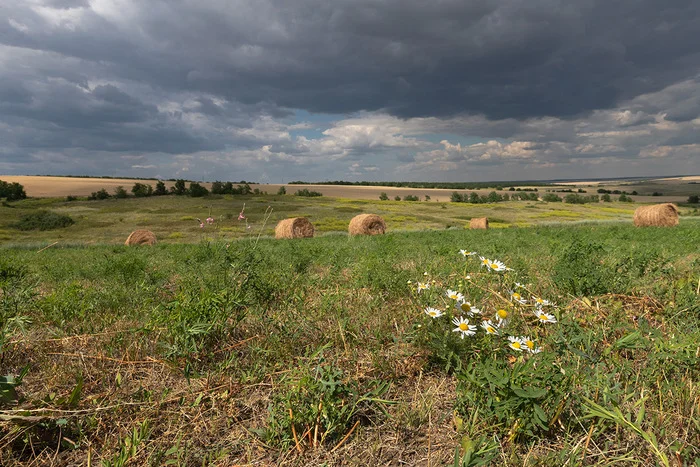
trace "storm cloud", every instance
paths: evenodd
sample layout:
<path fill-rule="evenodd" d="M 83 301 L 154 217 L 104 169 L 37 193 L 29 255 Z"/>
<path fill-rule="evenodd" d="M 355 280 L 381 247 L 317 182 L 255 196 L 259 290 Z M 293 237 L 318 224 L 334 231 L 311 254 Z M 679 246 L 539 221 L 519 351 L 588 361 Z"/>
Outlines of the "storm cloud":
<path fill-rule="evenodd" d="M 631 160 L 643 164 L 634 171 L 699 171 L 697 151 L 700 122 L 700 45 L 700 4 L 696 1 L 527 1 L 310 0 L 200 1 L 172 0 L 0 0 L 0 171 L 8 173 L 43 173 L 46 167 L 66 174 L 88 169 L 99 175 L 171 176 L 188 172 L 194 177 L 266 178 L 441 178 L 571 177 L 580 174 L 604 176 L 615 166 L 622 172 Z"/>

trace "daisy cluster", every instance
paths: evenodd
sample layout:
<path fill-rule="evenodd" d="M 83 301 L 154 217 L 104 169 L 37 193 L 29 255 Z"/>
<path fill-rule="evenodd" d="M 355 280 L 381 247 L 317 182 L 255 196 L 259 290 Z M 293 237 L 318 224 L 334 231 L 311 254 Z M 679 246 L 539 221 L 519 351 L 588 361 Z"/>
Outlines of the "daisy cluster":
<path fill-rule="evenodd" d="M 446 306 L 442 309 L 432 306 L 425 307 L 423 312 L 431 318 L 437 320 L 445 317 L 455 326 L 452 331 L 458 333 L 461 339 L 472 337 L 480 333 L 484 335 L 503 340 L 503 345 L 512 351 L 536 354 L 543 350 L 529 334 L 533 331 L 539 335 L 538 327 L 557 323 L 556 316 L 547 311 L 554 306 L 550 301 L 529 293 L 527 286 L 515 281 L 507 294 L 477 286 L 483 290 L 487 290 L 500 301 L 502 306 L 485 305 L 480 308 L 470 302 L 464 294 L 457 289 L 447 288 L 441 296 Z M 488 259 L 472 251 L 460 250 L 460 254 L 465 258 L 478 257 L 481 267 L 487 270 L 486 275 L 495 274 L 501 276 L 500 285 L 508 282 L 501 273 L 506 273 L 513 270 L 497 259 Z M 417 282 L 414 289 L 418 294 L 430 290 L 439 289 L 439 285 L 434 281 L 429 281 L 426 277 L 424 282 Z M 515 321 L 529 329 L 528 335 L 514 335 Z M 523 319 L 513 320 L 512 314 L 517 310 Z M 473 284 L 471 276 L 465 274 L 464 279 Z M 409 281 L 409 285 L 414 286 L 413 282 Z"/>

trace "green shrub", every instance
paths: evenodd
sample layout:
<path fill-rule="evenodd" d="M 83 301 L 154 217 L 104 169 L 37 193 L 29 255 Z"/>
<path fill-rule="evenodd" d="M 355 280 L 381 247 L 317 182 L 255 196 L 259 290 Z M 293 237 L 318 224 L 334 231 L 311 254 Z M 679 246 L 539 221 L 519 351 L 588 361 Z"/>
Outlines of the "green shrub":
<path fill-rule="evenodd" d="M 74 220 L 70 216 L 58 214 L 54 212 L 44 210 L 40 210 L 23 216 L 14 226 L 16 228 L 23 231 L 36 230 L 44 231 L 67 227 L 74 224 Z"/>
<path fill-rule="evenodd" d="M 389 199 L 389 198 L 386 192 L 381 192 L 379 196 L 379 199 L 383 201 L 385 201 Z"/>
<path fill-rule="evenodd" d="M 315 191 L 311 191 L 307 189 L 303 189 L 295 192 L 294 196 L 311 197 L 318 197 L 323 196 L 322 193 Z"/>
<path fill-rule="evenodd" d="M 209 195 L 209 190 L 205 187 L 196 182 L 191 182 L 190 185 L 189 189 L 189 193 L 191 197 L 201 197 Z"/>
<path fill-rule="evenodd" d="M 542 196 L 542 200 L 546 202 L 562 202 L 562 200 L 558 195 L 551 193 L 547 193 Z"/>
<path fill-rule="evenodd" d="M 405 201 L 419 201 L 419 200 L 418 196 L 412 195 L 407 195 L 402 199 Z"/>
<path fill-rule="evenodd" d="M 24 199 L 27 197 L 23 186 L 16 182 L 11 183 L 5 182 L 0 180 L 0 198 L 5 198 L 9 201 L 14 201 Z"/>
<path fill-rule="evenodd" d="M 128 198 L 128 192 L 122 187 L 124 186 L 117 186 L 114 190 L 114 197 L 118 199 L 121 199 Z"/>
<path fill-rule="evenodd" d="M 283 186 L 281 186 L 278 191 L 277 194 L 278 195 L 286 195 L 286 188 Z"/>

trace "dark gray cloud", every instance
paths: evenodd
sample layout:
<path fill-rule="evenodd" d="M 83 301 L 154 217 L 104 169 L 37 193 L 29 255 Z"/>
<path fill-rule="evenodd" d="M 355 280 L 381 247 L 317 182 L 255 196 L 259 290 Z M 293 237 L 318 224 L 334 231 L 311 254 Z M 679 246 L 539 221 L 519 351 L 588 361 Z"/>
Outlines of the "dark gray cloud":
<path fill-rule="evenodd" d="M 558 164 L 608 157 L 632 159 L 642 153 L 679 158 L 698 144 L 696 121 L 700 115 L 700 3 L 695 0 L 619 0 L 531 0 L 442 0 L 434 3 L 421 0 L 211 0 L 196 2 L 181 0 L 119 1 L 93 0 L 0 0 L 0 131 L 2 168 L 24 156 L 27 163 L 48 157 L 81 167 L 90 157 L 111 158 L 103 167 L 161 167 L 167 159 L 178 165 L 167 170 L 198 170 L 196 158 L 212 162 L 207 169 L 216 174 L 221 167 L 265 169 L 287 174 L 308 171 L 356 177 L 406 166 L 424 175 L 441 160 L 444 168 L 467 163 L 488 166 L 501 160 Z M 293 134 L 297 110 L 334 115 L 300 137 Z M 456 145 L 459 138 L 476 138 L 488 146 Z M 430 133 L 443 135 L 448 145 L 427 137 Z M 649 145 L 682 148 L 654 152 Z M 124 155 L 146 158 L 133 164 Z"/>

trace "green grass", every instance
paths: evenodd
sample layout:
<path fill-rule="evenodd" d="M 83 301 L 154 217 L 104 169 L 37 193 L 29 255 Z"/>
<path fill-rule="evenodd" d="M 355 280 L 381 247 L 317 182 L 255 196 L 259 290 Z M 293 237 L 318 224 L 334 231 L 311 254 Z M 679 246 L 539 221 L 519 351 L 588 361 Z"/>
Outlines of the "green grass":
<path fill-rule="evenodd" d="M 195 243 L 207 239 L 226 241 L 247 237 L 253 232 L 257 235 L 272 236 L 277 222 L 287 217 L 308 216 L 319 233 L 346 232 L 349 219 L 362 212 L 375 213 L 385 218 L 389 231 L 440 230 L 448 228 L 464 228 L 472 217 L 489 217 L 492 227 L 505 227 L 583 221 L 630 221 L 636 205 L 624 203 L 601 203 L 593 205 L 572 205 L 556 203 L 514 201 L 495 204 L 484 204 L 355 200 L 339 198 L 307 198 L 291 196 L 226 196 L 199 198 L 167 196 L 159 197 L 67 202 L 61 199 L 29 199 L 0 206 L 0 245 L 41 244 L 120 244 L 134 229 L 145 228 L 154 232 L 161 243 Z M 76 223 L 64 229 L 20 232 L 14 227 L 24 216 L 43 210 L 71 217 Z M 210 214 L 216 218 L 216 224 L 201 229 L 196 219 L 206 219 Z M 690 208 L 681 208 L 682 222 L 698 219 Z M 244 203 L 248 224 L 237 219 Z M 268 207 L 273 211 L 265 223 L 265 213 Z"/>
<path fill-rule="evenodd" d="M 463 229 L 464 206 L 446 208 L 460 229 L 395 232 L 412 226 L 396 223 L 393 233 L 378 237 L 350 237 L 332 233 L 313 239 L 277 241 L 242 232 L 234 243 L 213 231 L 214 242 L 177 243 L 209 235 L 179 218 L 188 215 L 205 219 L 212 202 L 185 199 L 177 211 L 161 216 L 156 207 L 172 205 L 165 201 L 99 203 L 96 217 L 87 219 L 96 242 L 116 242 L 120 216 L 131 220 L 144 215 L 129 211 L 151 209 L 163 241 L 154 247 L 129 248 L 119 244 L 85 246 L 90 230 L 75 230 L 65 243 L 39 252 L 49 237 L 37 236 L 0 249 L 0 359 L 4 376 L 28 372 L 19 384 L 0 381 L 0 465 L 82 464 L 127 465 L 321 465 L 452 464 L 458 446 L 460 456 L 479 451 L 495 465 L 649 465 L 679 458 L 689 466 L 700 460 L 698 410 L 700 402 L 700 298 L 698 294 L 700 228 L 686 218 L 674 229 L 636 229 L 625 221 L 471 231 Z M 493 291 L 508 290 L 517 279 L 535 294 L 556 302 L 557 325 L 539 333 L 545 352 L 525 359 L 484 339 L 459 340 L 448 321 L 433 321 L 422 312 L 424 306 L 445 304 L 443 288 L 460 288 L 489 315 L 501 304 Z M 457 254 L 461 247 L 501 260 L 514 269 L 503 284 Z M 403 205 L 366 203 L 372 212 L 410 216 L 432 226 L 443 210 L 436 204 L 411 203 L 411 213 L 390 210 Z M 330 226 L 354 213 L 333 211 L 338 204 L 322 198 L 291 206 Z M 516 204 L 498 212 L 499 222 L 529 222 L 530 210 Z M 265 205 L 288 206 L 293 200 L 247 198 L 249 218 Z M 241 202 L 223 197 L 211 212 L 239 213 Z M 428 292 L 417 295 L 408 283 L 427 279 L 436 281 Z"/>

